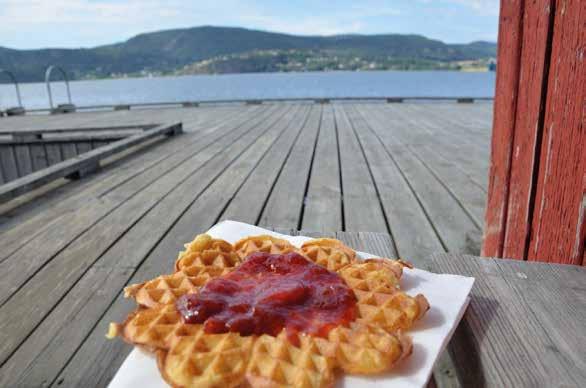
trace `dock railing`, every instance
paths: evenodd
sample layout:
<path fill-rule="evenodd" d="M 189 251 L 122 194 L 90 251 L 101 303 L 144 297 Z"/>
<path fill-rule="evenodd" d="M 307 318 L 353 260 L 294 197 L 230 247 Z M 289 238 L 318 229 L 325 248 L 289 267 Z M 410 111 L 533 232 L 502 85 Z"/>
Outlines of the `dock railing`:
<path fill-rule="evenodd" d="M 99 169 L 101 160 L 159 136 L 172 136 L 182 133 L 182 123 L 177 123 L 138 125 L 129 125 L 113 127 L 85 128 L 63 128 L 63 129 L 0 131 L 0 178 L 2 183 L 0 187 L 0 204 L 60 178 L 78 179 Z"/>

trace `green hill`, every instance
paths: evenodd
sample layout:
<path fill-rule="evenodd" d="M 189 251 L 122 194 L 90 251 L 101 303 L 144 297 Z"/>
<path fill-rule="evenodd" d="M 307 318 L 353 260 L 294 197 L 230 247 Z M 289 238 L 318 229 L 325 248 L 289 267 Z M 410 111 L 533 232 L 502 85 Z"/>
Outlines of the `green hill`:
<path fill-rule="evenodd" d="M 287 53 L 288 62 L 292 54 L 325 56 L 344 61 L 357 57 L 367 61 L 379 60 L 434 64 L 490 58 L 495 56 L 496 48 L 495 43 L 475 42 L 468 44 L 448 44 L 416 35 L 383 34 L 379 35 L 299 36 L 238 28 L 204 26 L 185 29 L 179 29 L 140 34 L 124 42 L 95 48 L 19 50 L 0 47 L 0 67 L 12 70 L 22 82 L 43 80 L 45 68 L 52 63 L 66 68 L 73 79 L 109 77 L 125 74 L 138 74 L 142 72 L 167 73 L 184 73 L 193 65 L 205 60 L 217 61 L 223 57 L 238 58 L 245 54 L 246 58 L 254 57 L 257 52 L 263 53 L 276 50 L 280 53 Z M 263 66 L 265 54 L 253 59 L 253 67 L 249 60 L 232 62 L 226 69 L 231 72 L 288 70 L 287 66 Z M 200 68 L 197 72 L 225 72 L 220 65 L 220 70 Z M 274 57 L 268 62 L 275 62 Z"/>

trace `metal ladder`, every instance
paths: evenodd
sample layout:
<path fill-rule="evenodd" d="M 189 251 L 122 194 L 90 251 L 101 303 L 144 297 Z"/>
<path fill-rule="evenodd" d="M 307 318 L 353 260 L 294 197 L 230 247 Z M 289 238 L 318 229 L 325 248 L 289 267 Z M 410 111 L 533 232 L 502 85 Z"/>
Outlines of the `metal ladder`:
<path fill-rule="evenodd" d="M 8 70 L 0 68 L 0 74 L 3 73 L 7 74 L 13 83 L 15 87 L 18 104 L 19 105 L 15 107 L 7 108 L 4 113 L 8 116 L 24 115 L 25 109 L 23 108 L 19 86 L 16 78 L 12 72 Z M 2 116 L 2 112 L 0 110 L 0 116 Z"/>
<path fill-rule="evenodd" d="M 49 99 L 49 103 L 51 114 L 70 113 L 75 112 L 76 108 L 72 101 L 68 77 L 66 72 L 59 66 L 51 65 L 46 69 L 45 76 L 45 81 L 47 89 Z M 64 104 L 59 104 L 55 107 L 54 107 L 52 94 L 50 77 L 52 72 L 55 69 L 60 71 L 63 76 L 66 85 L 66 89 L 68 98 L 68 103 Z"/>

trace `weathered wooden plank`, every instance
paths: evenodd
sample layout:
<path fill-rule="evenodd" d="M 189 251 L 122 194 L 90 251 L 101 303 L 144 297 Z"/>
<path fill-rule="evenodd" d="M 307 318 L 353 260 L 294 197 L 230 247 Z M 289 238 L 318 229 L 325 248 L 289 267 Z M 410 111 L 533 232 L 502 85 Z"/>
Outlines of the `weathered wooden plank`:
<path fill-rule="evenodd" d="M 400 128 L 406 125 L 410 128 L 409 135 L 401 141 L 404 145 L 417 146 L 430 146 L 430 139 L 433 139 L 433 150 L 452 162 L 476 183 L 486 191 L 487 187 L 488 167 L 488 140 L 484 140 L 476 136 L 470 141 L 463 140 L 469 136 L 467 127 L 465 131 L 460 131 L 454 126 L 447 122 L 446 115 L 440 115 L 436 117 L 431 113 L 438 109 L 427 106 L 422 107 L 410 105 L 401 110 L 393 109 L 379 109 L 380 113 L 384 113 L 384 120 L 392 127 L 398 126 Z M 454 111 L 451 114 L 462 115 L 462 112 Z M 490 125 L 485 131 L 490 134 Z"/>
<path fill-rule="evenodd" d="M 61 154 L 60 148 L 59 145 L 55 144 L 46 144 L 45 147 L 47 155 L 48 165 L 53 165 L 62 161 L 63 160 Z"/>
<path fill-rule="evenodd" d="M 41 144 L 37 145 L 30 145 L 29 148 L 30 149 L 33 171 L 38 171 L 48 167 L 48 162 L 46 153 L 44 145 Z"/>
<path fill-rule="evenodd" d="M 512 0 L 501 2 L 499 19 L 498 52 L 499 63 L 496 80 L 496 88 L 495 95 L 500 97 L 494 101 L 494 119 L 491 149 L 491 157 L 492 161 L 490 169 L 488 193 L 482 251 L 483 256 L 502 256 L 507 210 L 507 200 L 509 192 L 510 168 L 511 155 L 513 151 L 514 127 L 518 94 L 519 74 L 523 33 L 523 10 L 524 0 Z"/>
<path fill-rule="evenodd" d="M 80 142 L 79 141 L 74 143 L 76 148 L 77 152 L 78 155 L 83 154 L 91 150 L 91 142 L 84 142 L 86 141 Z"/>
<path fill-rule="evenodd" d="M 428 147 L 411 146 L 410 148 L 415 156 L 423 163 L 450 193 L 456 198 L 463 208 L 468 214 L 478 228 L 482 228 L 484 218 L 485 210 L 486 193 L 465 175 L 458 170 L 451 162 L 443 158 L 439 157 Z"/>
<path fill-rule="evenodd" d="M 343 209 L 337 135 L 335 125 L 333 106 L 329 105 L 323 108 L 320 130 L 316 146 L 311 174 L 305 202 L 302 223 L 302 228 L 306 230 L 323 231 L 336 231 L 344 229 L 343 220 Z"/>
<path fill-rule="evenodd" d="M 413 263 L 419 267 L 424 268 L 429 254 L 444 251 L 442 244 L 424 210 L 420 204 L 415 193 L 393 159 L 384 146 L 381 140 L 368 125 L 360 114 L 360 108 L 357 106 L 358 113 L 351 116 L 357 130 L 358 136 L 367 151 L 366 155 L 381 196 L 381 200 L 399 256 Z"/>
<path fill-rule="evenodd" d="M 582 259 L 586 251 L 586 91 L 586 2 L 577 0 L 556 1 L 556 12 L 545 110 L 543 139 L 541 147 L 538 178 L 536 187 L 535 208 L 531 222 L 532 233 L 527 255 L 527 259 L 572 264 L 583 264 Z"/>
<path fill-rule="evenodd" d="M 289 128 L 285 129 L 286 133 L 282 136 L 279 139 L 255 169 L 231 201 L 221 216 L 221 220 L 234 220 L 253 224 L 257 223 L 262 212 L 264 206 L 270 195 L 272 189 L 282 170 L 284 165 L 308 118 L 310 109 L 309 107 L 302 107 L 293 120 L 289 120 Z"/>
<path fill-rule="evenodd" d="M 355 250 L 387 258 L 397 258 L 397 253 L 391 236 L 385 233 L 363 232 L 336 232 L 335 238 L 340 240 Z"/>
<path fill-rule="evenodd" d="M 319 127 L 322 105 L 313 108 L 306 124 L 308 128 L 295 144 L 277 181 L 261 217 L 259 224 L 278 227 L 297 229 L 299 225 L 308 178 L 311 171 L 312 156 L 314 152 L 316 140 L 319 131 Z"/>
<path fill-rule="evenodd" d="M 364 118 L 384 144 L 388 154 L 393 159 L 414 192 L 446 249 L 452 252 L 469 253 L 478 253 L 479 247 L 479 229 L 461 206 L 427 168 L 413 155 L 411 151 L 401 144 L 403 138 L 409 136 L 409 127 L 394 128 L 391 133 L 377 111 L 369 109 L 369 115 Z M 391 146 L 387 144 L 396 144 Z"/>
<path fill-rule="evenodd" d="M 29 147 L 26 145 L 15 145 L 14 150 L 17 166 L 18 166 L 19 176 L 24 176 L 33 172 L 32 162 Z"/>
<path fill-rule="evenodd" d="M 92 140 L 91 144 L 92 148 L 93 149 L 98 148 L 102 146 L 104 146 L 110 143 L 110 141 L 104 140 Z"/>
<path fill-rule="evenodd" d="M 75 126 L 64 128 L 20 128 L 17 130 L 11 129 L 5 130 L 0 128 L 0 135 L 27 136 L 35 136 L 47 134 L 54 134 L 58 133 L 61 134 L 71 132 L 94 132 L 114 130 L 118 131 L 131 130 L 142 130 L 151 129 L 162 124 L 163 123 L 151 123 L 147 124 L 138 124 L 97 126 Z M 63 121 L 70 122 L 69 118 Z"/>
<path fill-rule="evenodd" d="M 336 120 L 339 146 L 339 152 L 341 165 L 342 189 L 344 205 L 344 222 L 346 231 L 359 231 L 388 232 L 387 224 L 377 192 L 366 160 L 364 156 L 364 151 L 359 143 L 351 123 L 341 105 L 335 107 Z"/>
<path fill-rule="evenodd" d="M 514 128 L 513 150 L 510 167 L 510 184 L 507 202 L 507 214 L 502 256 L 520 259 L 525 259 L 529 235 L 530 223 L 526 221 L 531 218 L 534 186 L 534 170 L 537 166 L 543 130 L 543 111 L 545 103 L 542 99 L 549 66 L 550 35 L 554 33 L 550 25 L 553 21 L 554 0 L 542 0 L 533 2 L 529 2 L 524 5 L 523 39 L 519 72 L 519 81 Z"/>
<path fill-rule="evenodd" d="M 450 352 L 456 361 L 457 372 L 464 386 L 475 386 L 482 385 L 487 387 L 582 386 L 586 383 L 586 364 L 583 355 L 586 350 L 586 339 L 583 335 L 583 323 L 586 319 L 586 295 L 582 284 L 586 271 L 583 267 L 540 264 L 535 265 L 516 261 L 501 259 L 484 259 L 467 256 L 442 254 L 433 256 L 431 265 L 438 271 L 476 277 L 469 307 L 449 346 Z"/>
<path fill-rule="evenodd" d="M 64 160 L 70 159 L 74 157 L 78 154 L 76 147 L 74 143 L 64 143 L 60 145 L 62 155 Z"/>
<path fill-rule="evenodd" d="M 0 161 L 2 170 L 2 174 L 5 182 L 9 182 L 14 180 L 18 178 L 19 174 L 18 167 L 16 161 L 13 147 L 9 145 L 0 146 Z"/>

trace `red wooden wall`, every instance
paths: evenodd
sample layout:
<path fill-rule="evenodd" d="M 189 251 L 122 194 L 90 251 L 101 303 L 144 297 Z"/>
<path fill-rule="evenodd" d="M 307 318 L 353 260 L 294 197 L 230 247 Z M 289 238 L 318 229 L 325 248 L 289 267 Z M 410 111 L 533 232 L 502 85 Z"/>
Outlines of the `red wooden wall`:
<path fill-rule="evenodd" d="M 586 217 L 586 0 L 501 0 L 497 73 L 488 197 L 482 255 L 585 265 Z"/>

